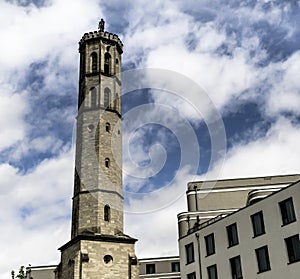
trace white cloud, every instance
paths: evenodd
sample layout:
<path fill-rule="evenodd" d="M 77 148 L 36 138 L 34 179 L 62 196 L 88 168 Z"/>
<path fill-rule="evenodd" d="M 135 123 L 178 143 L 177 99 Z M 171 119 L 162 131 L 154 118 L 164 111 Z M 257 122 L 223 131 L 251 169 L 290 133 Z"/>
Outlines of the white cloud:
<path fill-rule="evenodd" d="M 274 77 L 274 81 L 273 86 L 268 99 L 267 106 L 267 112 L 273 115 L 283 112 L 290 112 L 294 114 L 299 115 L 300 100 L 300 82 L 299 78 L 300 66 L 300 53 L 299 51 L 290 56 L 284 63 L 280 63 L 270 66 L 274 76 L 279 76 L 276 80 Z"/>
<path fill-rule="evenodd" d="M 14 92 L 13 88 L 8 84 L 0 84 L 1 95 L 0 110 L 0 129 L 1 133 L 0 140 L 0 151 L 13 145 L 20 140 L 24 139 L 26 132 L 28 128 L 24 120 L 24 115 L 28 112 L 27 93 L 25 92 Z"/>
<path fill-rule="evenodd" d="M 59 258 L 58 248 L 69 240 L 70 232 L 70 222 L 69 215 L 71 211 L 71 197 L 73 181 L 73 153 L 70 149 L 69 151 L 61 153 L 59 157 L 52 159 L 43 161 L 38 167 L 31 172 L 25 175 L 18 172 L 18 170 L 6 164 L 0 165 L 0 174 L 1 178 L 0 187 L 0 196 L 1 210 L 0 214 L 1 232 L 1 247 L 3 252 L 0 256 L 2 264 L 0 268 L 0 278 L 9 278 L 10 270 L 14 269 L 17 270 L 20 265 L 32 264 L 35 265 L 51 263 L 57 263 Z"/>
<path fill-rule="evenodd" d="M 234 147 L 229 152 L 223 166 L 222 177 L 225 178 L 246 177 L 259 176 L 266 176 L 286 174 L 300 173 L 300 151 L 299 147 L 300 135 L 300 129 L 299 125 L 294 125 L 287 119 L 282 117 L 278 119 L 276 123 L 273 124 L 267 132 L 266 135 L 255 140 L 245 143 L 236 143 Z"/>

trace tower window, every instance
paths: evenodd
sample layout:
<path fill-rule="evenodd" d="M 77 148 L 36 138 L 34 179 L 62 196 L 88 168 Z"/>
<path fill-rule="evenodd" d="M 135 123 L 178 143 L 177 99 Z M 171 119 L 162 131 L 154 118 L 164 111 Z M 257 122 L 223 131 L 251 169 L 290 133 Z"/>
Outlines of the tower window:
<path fill-rule="evenodd" d="M 110 98 L 111 92 L 109 88 L 105 88 L 104 91 L 104 107 L 107 108 L 110 106 Z"/>
<path fill-rule="evenodd" d="M 110 123 L 107 122 L 106 125 L 105 129 L 106 127 L 106 132 L 110 132 L 111 128 Z"/>
<path fill-rule="evenodd" d="M 93 73 L 96 72 L 97 72 L 97 68 L 98 60 L 97 53 L 95 52 L 94 51 L 91 55 L 91 69 Z"/>
<path fill-rule="evenodd" d="M 110 167 L 110 160 L 111 159 L 107 158 L 105 160 L 105 167 L 108 168 Z"/>
<path fill-rule="evenodd" d="M 104 73 L 107 74 L 111 74 L 111 55 L 109 53 L 105 53 L 104 60 Z"/>
<path fill-rule="evenodd" d="M 90 92 L 91 98 L 91 108 L 95 108 L 96 107 L 97 99 L 97 92 L 96 88 L 92 87 L 94 88 L 91 88 Z"/>
<path fill-rule="evenodd" d="M 105 221 L 109 222 L 110 220 L 110 206 L 109 205 L 105 205 L 104 210 L 104 221 Z"/>

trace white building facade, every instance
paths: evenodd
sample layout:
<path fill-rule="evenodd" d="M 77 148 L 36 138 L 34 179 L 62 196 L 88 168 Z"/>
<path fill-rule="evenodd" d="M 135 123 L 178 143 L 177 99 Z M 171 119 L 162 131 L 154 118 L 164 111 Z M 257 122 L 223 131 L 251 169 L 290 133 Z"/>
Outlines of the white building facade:
<path fill-rule="evenodd" d="M 248 204 L 247 206 L 226 216 L 221 214 L 221 216 L 202 223 L 190 231 L 179 239 L 180 260 L 181 270 L 181 278 L 194 279 L 211 279 L 224 278 L 243 279 L 265 278 L 263 279 L 284 278 L 295 279 L 300 277 L 300 243 L 299 239 L 300 227 L 300 181 L 287 186 L 281 190 L 274 191 L 267 197 Z M 253 193 L 249 192 L 247 196 L 253 197 Z"/>

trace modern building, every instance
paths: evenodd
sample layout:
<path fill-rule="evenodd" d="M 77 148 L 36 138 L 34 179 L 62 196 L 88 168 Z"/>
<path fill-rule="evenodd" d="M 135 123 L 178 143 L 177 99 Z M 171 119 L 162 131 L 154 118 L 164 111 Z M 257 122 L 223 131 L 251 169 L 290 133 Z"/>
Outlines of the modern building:
<path fill-rule="evenodd" d="M 171 257 L 165 257 L 151 258 L 139 259 L 140 269 L 140 279 L 152 279 L 156 278 L 165 279 L 180 279 L 180 263 L 179 256 L 175 256 Z"/>
<path fill-rule="evenodd" d="M 212 211 L 212 218 L 196 223 L 188 231 L 184 225 L 184 229 L 179 239 L 181 278 L 193 279 L 197 278 L 204 279 L 229 278 L 237 279 L 242 278 L 284 278 L 294 279 L 299 278 L 300 266 L 300 243 L 299 239 L 300 227 L 300 181 L 291 184 L 288 182 L 299 179 L 298 175 L 291 176 L 280 176 L 268 178 L 256 178 L 241 180 L 229 180 L 219 181 L 212 195 L 219 193 L 227 195 L 226 189 L 232 193 L 231 185 L 238 185 L 239 191 L 247 191 L 246 196 L 244 192 L 240 193 L 240 198 L 237 198 L 237 193 L 233 194 L 231 211 L 226 214 L 223 209 L 227 210 L 231 196 L 225 200 L 219 199 L 221 208 L 219 210 L 220 215 L 216 214 L 217 204 L 207 210 Z M 178 214 L 179 226 L 182 221 L 182 214 Z M 236 205 L 244 203 L 241 209 L 237 209 Z M 255 189 L 259 183 L 261 189 Z M 191 192 L 190 185 L 187 193 Z M 208 199 L 213 202 L 214 197 Z M 204 205 L 200 203 L 199 208 Z M 199 217 L 203 215 L 202 210 Z M 218 188 L 222 192 L 217 192 Z"/>
<path fill-rule="evenodd" d="M 181 238 L 200 224 L 215 218 L 220 218 L 234 212 L 267 196 L 274 192 L 279 190 L 299 180 L 300 180 L 300 174 L 296 174 L 294 175 L 272 176 L 264 177 L 244 178 L 220 180 L 202 181 L 192 182 L 188 183 L 186 195 L 188 212 L 185 212 L 178 214 L 178 230 L 179 238 Z"/>
<path fill-rule="evenodd" d="M 99 30 L 84 34 L 79 43 L 80 62 L 79 79 L 78 113 L 77 120 L 75 172 L 72 218 L 71 240 L 60 248 L 61 254 L 61 261 L 56 270 L 56 278 L 78 278 L 137 279 L 139 275 L 137 259 L 135 255 L 135 244 L 137 240 L 123 233 L 123 203 L 122 180 L 122 128 L 121 121 L 122 117 L 121 104 L 121 68 L 123 48 L 123 44 L 117 35 L 104 31 L 104 23 L 103 18 L 99 24 Z"/>
<path fill-rule="evenodd" d="M 55 279 L 55 271 L 57 267 L 57 265 L 48 265 L 44 266 L 30 266 L 26 268 L 26 279 Z"/>

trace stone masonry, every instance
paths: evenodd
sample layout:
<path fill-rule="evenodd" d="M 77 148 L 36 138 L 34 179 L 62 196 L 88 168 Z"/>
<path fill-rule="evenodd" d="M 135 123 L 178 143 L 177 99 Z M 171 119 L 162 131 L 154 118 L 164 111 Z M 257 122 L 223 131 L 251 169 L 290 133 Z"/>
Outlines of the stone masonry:
<path fill-rule="evenodd" d="M 86 33 L 79 42 L 80 62 L 76 149 L 74 187 L 71 240 L 60 248 L 61 252 L 61 261 L 56 271 L 56 278 L 87 279 L 138 279 L 138 265 L 134 249 L 135 239 L 123 234 L 123 206 L 122 183 L 122 128 L 121 121 L 122 117 L 121 104 L 121 57 L 123 50 L 123 45 L 118 36 L 104 31 L 104 21 L 101 20 L 98 31 Z"/>

